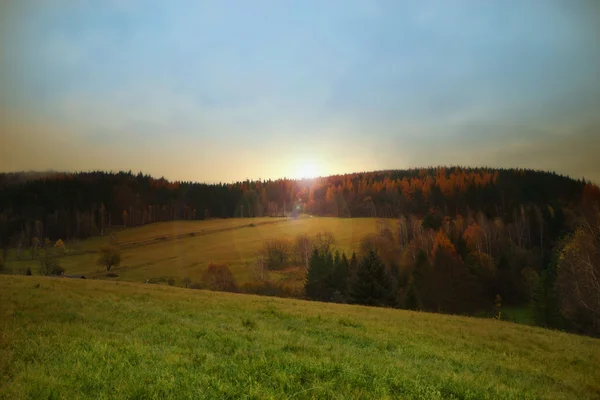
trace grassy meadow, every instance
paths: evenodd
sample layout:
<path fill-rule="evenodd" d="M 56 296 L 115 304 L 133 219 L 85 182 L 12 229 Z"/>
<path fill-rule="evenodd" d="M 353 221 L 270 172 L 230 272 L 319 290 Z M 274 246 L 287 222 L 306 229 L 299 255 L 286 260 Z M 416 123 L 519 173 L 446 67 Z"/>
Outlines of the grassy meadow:
<path fill-rule="evenodd" d="M 182 221 L 164 222 L 124 229 L 116 233 L 122 248 L 122 266 L 110 270 L 117 275 L 119 280 L 138 282 L 143 282 L 147 279 L 174 279 L 177 285 L 182 286 L 181 281 L 186 277 L 197 283 L 210 262 L 227 264 L 234 274 L 239 284 L 252 280 L 256 253 L 262 248 L 264 241 L 272 239 L 294 239 L 298 234 L 305 233 L 311 236 L 324 231 L 332 232 L 337 241 L 336 247 L 345 251 L 354 251 L 363 235 L 376 231 L 376 220 L 372 218 L 357 218 L 351 219 L 306 217 L 297 219 L 269 218 L 241 219 L 225 219 L 202 221 Z M 106 271 L 97 265 L 97 250 L 108 241 L 109 237 L 96 237 L 77 243 L 67 243 L 67 255 L 60 260 L 67 274 L 82 274 L 89 278 L 109 279 Z M 29 266 L 35 274 L 39 269 L 39 262 L 26 254 L 18 261 L 13 253 L 7 261 L 8 272 L 21 273 Z M 270 272 L 270 279 L 283 281 L 300 286 L 304 278 L 304 269 L 291 267 L 285 270 Z"/>
<path fill-rule="evenodd" d="M 0 276 L 0 399 L 94 399 L 117 398 L 144 399 L 226 399 L 230 398 L 357 399 L 415 398 L 438 399 L 532 398 L 587 399 L 600 397 L 600 340 L 500 321 L 405 311 L 193 290 L 160 285 L 44 277 Z"/>

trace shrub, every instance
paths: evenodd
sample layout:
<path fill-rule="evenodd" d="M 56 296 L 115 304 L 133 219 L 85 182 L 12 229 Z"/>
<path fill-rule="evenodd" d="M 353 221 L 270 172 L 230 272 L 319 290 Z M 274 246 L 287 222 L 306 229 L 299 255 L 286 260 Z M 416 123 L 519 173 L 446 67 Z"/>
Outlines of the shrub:
<path fill-rule="evenodd" d="M 238 288 L 233 275 L 229 268 L 223 264 L 212 264 L 212 262 L 202 276 L 202 282 L 208 290 L 234 292 L 238 292 Z"/>
<path fill-rule="evenodd" d="M 50 275 L 59 275 L 65 272 L 65 269 L 60 266 L 60 259 L 47 253 L 44 257 L 40 259 L 40 271 L 41 275 L 49 276 Z"/>
<path fill-rule="evenodd" d="M 65 268 L 59 265 L 56 265 L 53 271 L 52 275 L 60 276 L 66 272 Z"/>

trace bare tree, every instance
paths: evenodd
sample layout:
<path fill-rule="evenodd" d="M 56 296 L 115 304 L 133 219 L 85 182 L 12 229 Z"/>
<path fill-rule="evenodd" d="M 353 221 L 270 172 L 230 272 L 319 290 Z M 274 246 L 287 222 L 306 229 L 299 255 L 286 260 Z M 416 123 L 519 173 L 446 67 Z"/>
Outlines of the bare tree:
<path fill-rule="evenodd" d="M 104 235 L 105 233 L 105 221 L 106 209 L 103 202 L 102 202 L 99 210 L 100 218 L 100 235 Z"/>
<path fill-rule="evenodd" d="M 575 321 L 582 312 L 588 315 L 595 326 L 596 331 L 600 332 L 600 213 L 597 213 L 593 218 L 587 217 L 582 227 L 578 228 L 575 232 L 566 242 L 559 256 L 557 284 L 563 316 Z"/>
<path fill-rule="evenodd" d="M 307 234 L 300 234 L 296 236 L 295 243 L 295 251 L 299 261 L 308 271 L 309 263 L 313 247 L 312 241 Z"/>
<path fill-rule="evenodd" d="M 265 254 L 262 250 L 256 255 L 256 259 L 254 265 L 254 276 L 256 280 L 261 282 L 265 280 L 266 270 L 266 259 Z"/>
<path fill-rule="evenodd" d="M 332 251 L 334 246 L 336 242 L 335 238 L 331 232 L 325 231 L 316 235 L 315 242 L 315 247 L 323 253 L 328 253 Z"/>
<path fill-rule="evenodd" d="M 291 243 L 285 240 L 281 239 L 272 239 L 264 243 L 263 253 L 266 258 L 266 267 L 269 269 L 281 269 L 287 267 L 288 265 L 291 253 Z"/>

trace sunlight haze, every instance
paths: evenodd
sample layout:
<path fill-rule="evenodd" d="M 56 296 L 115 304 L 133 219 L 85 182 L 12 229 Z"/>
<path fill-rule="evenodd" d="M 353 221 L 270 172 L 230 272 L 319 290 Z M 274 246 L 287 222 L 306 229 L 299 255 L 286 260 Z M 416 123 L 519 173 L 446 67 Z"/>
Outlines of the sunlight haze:
<path fill-rule="evenodd" d="M 173 179 L 211 182 L 324 175 L 360 171 L 438 165 L 463 165 L 544 169 L 600 181 L 598 164 L 600 85 L 600 8 L 595 1 L 502 2 L 458 1 L 397 2 L 384 1 L 226 2 L 85 1 L 65 0 L 43 1 L 4 1 L 0 7 L 0 170 L 133 170 Z"/>

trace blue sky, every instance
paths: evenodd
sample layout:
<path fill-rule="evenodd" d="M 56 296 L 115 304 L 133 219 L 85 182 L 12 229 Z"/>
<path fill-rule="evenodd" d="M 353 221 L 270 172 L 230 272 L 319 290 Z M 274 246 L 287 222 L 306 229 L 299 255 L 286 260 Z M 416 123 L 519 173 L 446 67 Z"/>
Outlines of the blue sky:
<path fill-rule="evenodd" d="M 0 170 L 44 169 L 71 170 L 138 170 L 172 179 L 219 181 L 337 173 L 446 164 L 539 168 L 600 181 L 600 44 L 600 7 L 596 1 L 449 1 L 428 2 L 374 1 L 152 1 L 20 0 L 0 4 L 0 127 L 3 141 L 0 152 Z"/>

